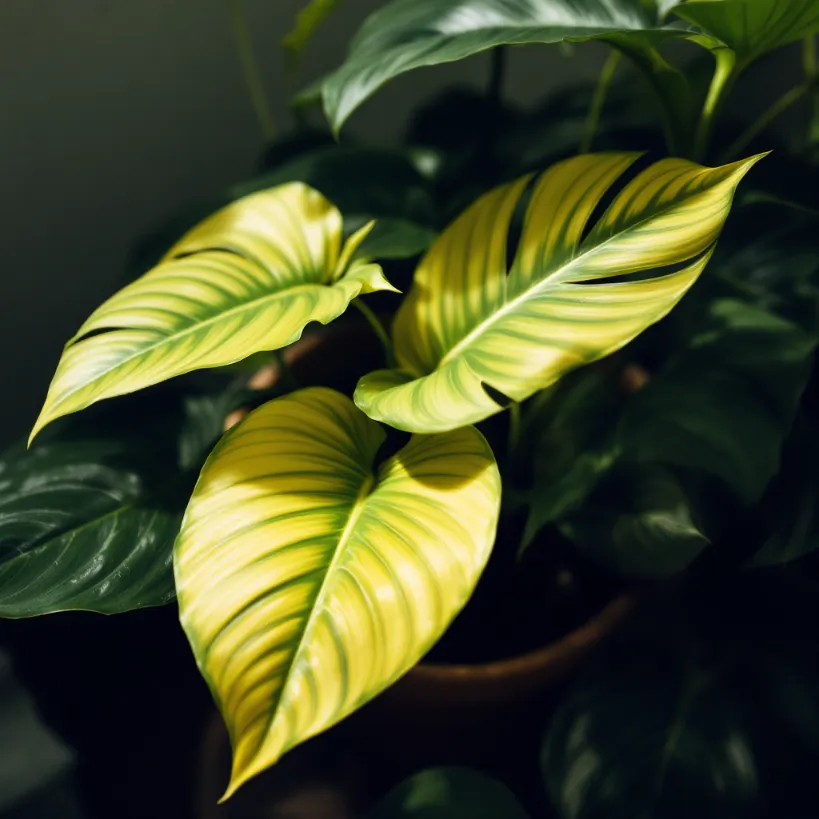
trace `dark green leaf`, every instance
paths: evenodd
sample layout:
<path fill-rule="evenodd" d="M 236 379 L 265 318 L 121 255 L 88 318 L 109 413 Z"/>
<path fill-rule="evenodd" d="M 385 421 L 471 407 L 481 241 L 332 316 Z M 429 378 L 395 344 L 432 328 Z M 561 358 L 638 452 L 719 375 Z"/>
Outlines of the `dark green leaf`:
<path fill-rule="evenodd" d="M 386 218 L 378 220 L 356 253 L 356 258 L 363 258 L 377 260 L 412 258 L 425 252 L 432 242 L 436 235 L 434 230 L 406 220 Z"/>
<path fill-rule="evenodd" d="M 333 145 L 303 154 L 248 182 L 236 186 L 229 192 L 232 200 L 257 191 L 292 181 L 304 182 L 319 191 L 337 206 L 345 217 L 359 215 L 371 218 L 390 217 L 430 224 L 434 220 L 433 205 L 424 177 L 416 170 L 409 158 L 398 152 L 379 149 Z"/>
<path fill-rule="evenodd" d="M 334 129 L 338 130 L 352 112 L 387 81 L 412 69 L 455 61 L 497 46 L 506 44 L 549 43 L 600 38 L 613 34 L 637 33 L 660 40 L 678 35 L 679 29 L 661 26 L 656 9 L 638 0 L 611 0 L 603 4 L 596 0 L 521 0 L 510 4 L 509 0 L 467 0 L 454 5 L 434 0 L 394 0 L 370 16 L 352 42 L 347 60 L 323 85 L 325 110 Z"/>
<path fill-rule="evenodd" d="M 722 687 L 720 675 L 713 670 L 687 666 L 672 656 L 678 647 L 672 643 L 672 653 L 657 645 L 647 649 L 643 658 L 617 658 L 564 702 L 556 714 L 544 748 L 543 765 L 549 794 L 563 819 L 742 819 L 758 816 L 759 775 L 748 724 L 748 708 L 731 688 Z"/>
<path fill-rule="evenodd" d="M 814 336 L 819 336 L 819 249 L 816 242 L 816 215 L 811 211 L 768 199 L 755 199 L 756 204 L 742 208 L 743 219 L 730 226 L 711 263 L 711 269 L 719 280 L 729 286 L 734 294 L 797 323 Z"/>
<path fill-rule="evenodd" d="M 791 562 L 819 548 L 819 477 L 815 468 L 819 460 L 819 431 L 800 418 L 790 436 L 785 449 L 782 472 L 772 484 L 763 502 L 766 520 L 770 528 L 770 534 L 747 565 L 754 567 L 762 567 Z"/>
<path fill-rule="evenodd" d="M 526 814 L 511 792 L 501 783 L 478 772 L 463 768 L 441 768 L 427 770 L 415 775 L 395 788 L 375 810 L 368 815 L 368 819 L 526 819 Z"/>
<path fill-rule="evenodd" d="M 37 444 L 28 454 L 19 446 L 0 460 L 0 617 L 19 617 L 76 609 L 110 613 L 166 603 L 173 599 L 172 545 L 180 524 L 184 504 L 159 495 L 120 446 L 103 440 Z"/>
<path fill-rule="evenodd" d="M 687 156 L 690 152 L 695 129 L 697 113 L 694 106 L 692 93 L 685 75 L 666 61 L 655 46 L 650 36 L 631 34 L 615 34 L 605 39 L 628 56 L 641 71 L 654 90 L 656 99 L 660 104 L 660 111 L 667 145 L 670 153 L 674 155 Z"/>
<path fill-rule="evenodd" d="M 646 599 L 637 618 L 602 650 L 593 666 L 559 707 L 546 736 L 542 762 L 549 793 L 562 819 L 754 819 L 811 815 L 816 802 L 814 775 L 819 747 L 819 655 L 816 651 L 817 585 L 809 571 L 790 572 L 784 569 L 721 576 L 718 582 L 666 588 L 653 599 Z"/>
<path fill-rule="evenodd" d="M 678 479 L 671 473 L 660 468 L 623 465 L 612 470 L 599 485 L 582 511 L 562 522 L 561 531 L 575 542 L 579 548 L 597 563 L 623 576 L 632 577 L 657 578 L 672 575 L 686 568 L 710 542 L 697 517 L 697 505 Z"/>
<path fill-rule="evenodd" d="M 677 5 L 673 10 L 676 15 L 694 24 L 735 52 L 741 65 L 747 64 L 762 54 L 819 31 L 819 5 L 813 0 L 698 0 Z"/>
<path fill-rule="evenodd" d="M 172 548 L 198 470 L 221 431 L 224 416 L 245 394 L 236 387 L 207 394 L 166 387 L 112 401 L 108 406 L 91 409 L 59 426 L 28 450 L 20 443 L 0 457 L 0 617 L 24 617 L 64 610 L 83 610 L 111 613 L 164 604 L 174 599 Z"/>
<path fill-rule="evenodd" d="M 529 512 L 522 544 L 525 549 L 543 527 L 577 511 L 603 475 L 610 469 L 617 456 L 613 433 L 622 402 L 612 378 L 599 369 L 587 368 L 571 374 L 552 391 L 544 408 L 526 408 L 527 437 L 533 452 L 533 487 L 528 497 Z"/>
<path fill-rule="evenodd" d="M 705 326 L 691 340 L 690 346 L 653 378 L 648 387 L 638 393 L 623 420 L 619 435 L 621 449 L 629 461 L 685 467 L 712 475 L 730 487 L 742 503 L 755 503 L 777 470 L 783 442 L 791 426 L 810 371 L 815 342 L 797 326 L 762 309 L 740 301 L 724 299 L 711 303 Z"/>

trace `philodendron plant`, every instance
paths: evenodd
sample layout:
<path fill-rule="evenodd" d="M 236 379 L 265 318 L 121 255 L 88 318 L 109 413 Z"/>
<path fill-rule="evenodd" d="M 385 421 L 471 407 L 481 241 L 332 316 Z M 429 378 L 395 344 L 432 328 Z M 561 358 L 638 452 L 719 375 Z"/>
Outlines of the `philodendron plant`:
<path fill-rule="evenodd" d="M 0 501 L 0 615 L 18 617 L 69 609 L 114 612 L 176 600 L 197 663 L 230 729 L 234 758 L 228 796 L 290 749 L 338 722 L 397 680 L 425 655 L 471 597 L 494 546 L 503 495 L 496 453 L 476 426 L 508 410 L 516 431 L 545 416 L 560 434 L 572 405 L 560 387 L 630 343 L 672 310 L 708 268 L 738 185 L 762 155 L 706 165 L 714 117 L 727 90 L 756 56 L 818 30 L 819 5 L 809 0 L 715 0 L 686 2 L 566 0 L 392 0 L 367 20 L 342 67 L 320 85 L 327 114 L 335 130 L 364 99 L 397 74 L 509 44 L 600 40 L 631 59 L 658 92 L 669 156 L 652 160 L 635 151 L 583 152 L 502 180 L 455 217 L 429 244 L 388 332 L 362 297 L 391 290 L 371 221 L 348 232 L 342 210 L 298 175 L 229 203 L 181 236 L 156 266 L 97 308 L 67 344 L 32 435 L 32 450 L 10 453 L 0 472 L 9 489 Z M 276 394 L 223 435 L 201 465 L 211 434 L 186 431 L 181 443 L 165 443 L 168 462 L 145 478 L 139 467 L 144 441 L 100 455 L 87 441 L 48 436 L 53 421 L 203 368 L 226 372 L 295 343 L 310 323 L 332 323 L 352 304 L 374 325 L 373 345 L 383 344 L 386 367 L 364 375 L 351 396 L 320 385 L 299 389 L 280 358 Z M 714 53 L 714 79 L 699 106 L 684 75 L 665 62 L 658 49 L 670 40 L 683 40 Z M 727 297 L 714 306 L 714 321 L 741 330 L 756 322 L 806 361 L 815 343 L 779 318 L 759 320 Z M 555 519 L 582 544 L 594 522 L 546 491 L 532 511 L 525 541 Z M 587 493 L 612 456 L 581 448 L 565 469 Z M 181 521 L 167 497 L 186 488 L 177 477 L 202 466 Z M 785 429 L 792 423 L 800 388 L 787 384 L 792 396 L 776 404 Z M 751 504 L 766 486 L 754 473 L 739 492 Z M 594 98 L 590 122 L 599 121 L 609 71 Z M 712 362 L 710 330 L 690 343 Z M 202 425 L 204 409 L 191 397 L 182 412 Z M 673 495 L 680 489 L 666 473 L 651 489 Z M 612 563 L 631 564 L 627 544 L 616 543 Z M 688 537 L 695 524 L 680 518 L 668 530 Z M 620 431 L 622 448 L 635 437 L 633 417 Z M 689 537 L 689 558 L 708 541 Z M 719 475 L 723 464 L 717 454 L 706 471 Z M 564 410 L 542 415 L 556 395 Z M 222 420 L 230 401 L 207 410 Z M 685 452 L 662 461 L 685 465 Z"/>
<path fill-rule="evenodd" d="M 502 411 L 501 396 L 520 402 L 555 383 L 565 372 L 614 352 L 671 310 L 706 267 L 738 184 L 757 158 L 710 170 L 684 159 L 662 159 L 622 182 L 638 154 L 602 153 L 568 158 L 536 176 L 526 175 L 483 196 L 436 239 L 416 270 L 414 283 L 392 325 L 396 367 L 363 376 L 352 398 L 322 387 L 297 390 L 259 407 L 221 439 L 202 468 L 174 547 L 174 569 L 181 619 L 203 673 L 230 727 L 234 750 L 233 790 L 296 745 L 346 716 L 400 677 L 425 654 L 468 600 L 492 550 L 501 504 L 501 480 L 493 452 L 474 424 Z M 163 262 L 96 309 L 67 346 L 31 437 L 59 417 L 201 367 L 220 367 L 297 341 L 308 322 L 330 323 L 360 294 L 390 288 L 379 266 L 355 254 L 370 225 L 341 243 L 341 213 L 321 195 L 298 182 L 242 198 L 195 227 L 172 248 Z M 404 447 L 386 460 L 379 459 L 384 424 L 415 434 Z M 507 266 L 509 223 L 525 192 L 529 197 L 515 260 Z M 24 594 L 27 578 L 17 576 L 3 589 L 13 608 L 15 581 Z M 613 201 L 596 220 L 593 213 L 607 193 Z"/>

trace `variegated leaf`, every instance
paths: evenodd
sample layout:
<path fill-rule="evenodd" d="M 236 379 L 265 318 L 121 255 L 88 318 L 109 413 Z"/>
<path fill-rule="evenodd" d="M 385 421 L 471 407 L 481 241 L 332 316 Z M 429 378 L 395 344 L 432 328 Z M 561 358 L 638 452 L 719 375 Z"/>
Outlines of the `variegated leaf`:
<path fill-rule="evenodd" d="M 501 410 L 500 397 L 521 401 L 558 380 L 567 371 L 616 351 L 672 309 L 704 269 L 730 208 L 735 186 L 759 157 L 711 170 L 682 159 L 665 159 L 645 169 L 623 187 L 595 225 L 589 222 L 601 200 L 637 157 L 634 153 L 604 153 L 579 156 L 553 165 L 534 184 L 515 261 L 507 274 L 507 234 L 512 215 L 531 178 L 527 176 L 484 195 L 439 237 L 417 269 L 412 290 L 399 311 L 394 326 L 395 350 L 400 369 L 378 371 L 362 378 L 355 393 L 356 404 L 373 418 L 410 432 L 440 432 L 479 421 Z"/>
<path fill-rule="evenodd" d="M 182 622 L 200 667 L 228 724 L 235 756 L 229 794 L 297 744 L 339 721 L 401 676 L 425 654 L 468 599 L 490 554 L 500 510 L 500 477 L 491 451 L 480 433 L 470 426 L 445 435 L 418 437 L 375 470 L 373 465 L 385 434 L 344 396 L 326 388 L 311 388 L 274 400 L 252 413 L 219 442 L 203 470 L 190 503 L 175 550 L 175 573 Z"/>
<path fill-rule="evenodd" d="M 357 295 L 390 288 L 378 266 L 350 260 L 372 224 L 365 226 L 341 247 L 342 217 L 336 208 L 319 193 L 299 183 L 290 183 L 236 201 L 196 226 L 173 247 L 163 262 L 96 309 L 66 347 L 31 437 L 54 419 L 85 408 L 99 400 L 129 393 L 193 370 L 231 364 L 257 352 L 277 349 L 296 341 L 309 321 L 328 323 L 340 315 Z"/>

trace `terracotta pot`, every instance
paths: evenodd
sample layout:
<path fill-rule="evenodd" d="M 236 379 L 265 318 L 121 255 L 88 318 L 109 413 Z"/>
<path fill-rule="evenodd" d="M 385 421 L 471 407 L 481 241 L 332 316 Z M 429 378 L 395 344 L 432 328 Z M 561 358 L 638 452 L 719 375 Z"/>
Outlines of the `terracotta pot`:
<path fill-rule="evenodd" d="M 537 758 L 533 743 L 539 744 L 547 720 L 566 685 L 599 644 L 619 627 L 637 605 L 638 597 L 628 592 L 615 598 L 580 627 L 551 644 L 510 659 L 473 665 L 419 663 L 394 685 L 329 733 L 344 731 L 343 747 L 359 746 L 368 770 L 389 770 L 388 777 L 395 779 L 423 767 L 441 764 L 473 765 L 504 774 L 504 768 L 518 764 L 509 750 L 512 746 L 524 749 L 530 760 Z M 380 353 L 368 327 L 330 327 L 288 349 L 285 359 L 304 384 L 321 383 L 322 371 L 338 373 L 344 361 L 354 361 L 358 370 L 363 366 L 381 367 Z M 215 804 L 227 780 L 229 756 L 228 738 L 220 717 L 215 713 L 206 730 L 200 762 L 200 816 L 204 819 L 258 815 L 252 810 L 216 808 Z M 261 389 L 272 385 L 278 375 L 274 364 L 256 376 Z M 264 798 L 264 773 L 254 795 L 244 797 L 248 802 Z M 298 749 L 287 755 L 277 768 L 291 756 L 302 752 Z M 316 747 L 313 739 L 305 747 Z M 375 361 L 367 360 L 374 350 Z"/>
<path fill-rule="evenodd" d="M 514 658 L 478 665 L 418 664 L 391 688 L 329 732 L 290 752 L 272 769 L 245 786 L 225 807 L 216 805 L 229 777 L 230 751 L 227 733 L 220 716 L 214 712 L 206 728 L 200 753 L 197 798 L 200 819 L 241 819 L 278 814 L 279 806 L 298 806 L 292 815 L 314 819 L 358 816 L 354 806 L 367 803 L 367 792 L 361 782 L 366 781 L 376 794 L 382 793 L 409 774 L 427 767 L 453 764 L 477 767 L 504 779 L 522 795 L 531 784 L 527 767 L 535 759 L 548 719 L 566 686 L 600 643 L 623 623 L 637 605 L 638 597 L 626 594 L 617 597 L 584 625 L 554 643 Z M 330 781 L 316 757 L 326 761 L 328 749 L 338 757 Z"/>

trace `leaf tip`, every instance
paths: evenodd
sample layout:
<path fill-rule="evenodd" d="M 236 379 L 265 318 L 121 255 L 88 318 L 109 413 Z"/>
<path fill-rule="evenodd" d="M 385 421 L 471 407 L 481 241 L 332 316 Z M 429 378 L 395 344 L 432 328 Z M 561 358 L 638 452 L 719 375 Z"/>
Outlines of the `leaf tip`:
<path fill-rule="evenodd" d="M 248 759 L 241 759 L 235 747 L 230 781 L 224 793 L 218 801 L 220 805 L 228 801 L 247 782 L 275 764 L 280 759 L 281 753 L 274 756 L 266 755 L 262 758 L 258 755 Z"/>
<path fill-rule="evenodd" d="M 44 407 L 34 425 L 28 438 L 27 445 L 27 449 L 30 449 L 35 438 L 42 430 L 46 426 L 54 419 L 46 412 Z"/>

